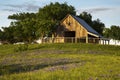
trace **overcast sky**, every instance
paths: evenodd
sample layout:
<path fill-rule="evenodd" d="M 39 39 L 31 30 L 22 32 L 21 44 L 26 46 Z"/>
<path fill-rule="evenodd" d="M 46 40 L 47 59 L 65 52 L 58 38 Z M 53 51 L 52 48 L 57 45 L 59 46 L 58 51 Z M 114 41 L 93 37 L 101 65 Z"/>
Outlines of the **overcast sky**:
<path fill-rule="evenodd" d="M 93 20 L 97 19 L 98 17 L 101 21 L 101 22 L 105 23 L 106 27 L 110 27 L 112 25 L 116 25 L 120 26 L 120 0 L 0 0 L 0 27 L 5 26 L 9 26 L 10 22 L 11 21 L 7 19 L 8 15 L 15 14 L 13 13 L 26 12 L 37 12 L 39 8 L 45 6 L 45 5 L 50 3 L 51 2 L 58 2 L 62 3 L 67 2 L 69 6 L 70 5 L 74 6 L 76 8 L 77 14 L 82 13 L 80 12 L 86 11 L 92 14 L 93 18 Z"/>

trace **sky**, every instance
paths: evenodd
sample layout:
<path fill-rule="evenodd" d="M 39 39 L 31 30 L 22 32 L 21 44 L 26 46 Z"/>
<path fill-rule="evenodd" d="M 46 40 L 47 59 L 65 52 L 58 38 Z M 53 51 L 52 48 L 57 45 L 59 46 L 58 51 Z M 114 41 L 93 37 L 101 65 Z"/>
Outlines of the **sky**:
<path fill-rule="evenodd" d="M 8 16 L 14 14 L 24 12 L 35 12 L 35 14 L 38 10 L 38 9 L 43 7 L 48 4 L 50 4 L 50 2 L 57 2 L 62 3 L 66 2 L 69 5 L 71 5 L 75 7 L 77 14 L 79 14 L 84 11 L 85 11 L 91 14 L 93 18 L 93 20 L 96 20 L 98 18 L 104 23 L 106 27 L 110 27 L 111 25 L 115 25 L 120 26 L 120 0 L 0 0 L 0 27 L 8 27 L 10 24 L 11 20 L 8 19 Z"/>

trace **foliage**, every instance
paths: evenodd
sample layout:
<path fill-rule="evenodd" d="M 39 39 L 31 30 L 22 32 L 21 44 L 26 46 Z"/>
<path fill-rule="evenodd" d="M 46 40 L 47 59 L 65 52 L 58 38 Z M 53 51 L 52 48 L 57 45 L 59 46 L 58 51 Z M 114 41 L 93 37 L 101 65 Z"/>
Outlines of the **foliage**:
<path fill-rule="evenodd" d="M 110 38 L 110 29 L 109 28 L 105 28 L 103 32 L 104 37 L 109 38 Z"/>
<path fill-rule="evenodd" d="M 86 22 L 92 27 L 92 15 L 91 14 L 86 12 L 81 12 L 83 13 L 79 13 L 81 14 L 77 17 L 79 17 L 85 21 Z"/>
<path fill-rule="evenodd" d="M 81 18 L 85 21 L 94 29 L 100 34 L 103 35 L 103 31 L 105 27 L 104 23 L 102 23 L 99 19 L 95 20 L 92 21 L 92 15 L 91 14 L 86 12 L 82 12 L 78 17 L 79 17 Z"/>
<path fill-rule="evenodd" d="M 37 23 L 38 31 L 37 29 L 36 34 L 39 38 L 40 37 L 50 36 L 50 35 L 52 32 L 55 25 L 55 22 L 53 22 L 50 20 L 42 20 L 38 22 Z"/>
<path fill-rule="evenodd" d="M 70 5 L 70 6 L 65 3 L 59 4 L 61 3 L 55 2 L 57 3 L 51 3 L 48 5 L 44 6 L 44 7 L 39 9 L 38 16 L 39 19 L 45 19 L 55 21 L 61 21 L 67 14 L 71 14 L 75 15 L 76 13 L 75 8 L 74 7 Z"/>
<path fill-rule="evenodd" d="M 64 18 L 66 15 L 70 13 L 70 14 L 74 14 L 75 16 L 76 12 L 73 6 L 69 5 L 68 5 L 65 3 L 61 4 L 57 2 L 55 3 L 49 3 L 51 4 L 44 6 L 42 9 L 41 7 L 37 13 L 19 13 L 11 15 L 8 16 L 8 19 L 12 19 L 13 20 L 10 25 L 11 26 L 3 28 L 3 31 L 0 31 L 0 40 L 5 41 L 9 42 L 7 43 L 23 42 L 32 43 L 34 40 L 40 38 L 38 37 L 51 36 L 51 34 L 55 34 L 55 29 L 56 31 L 57 26 L 59 26 L 59 24 L 60 20 Z"/>
<path fill-rule="evenodd" d="M 55 36 L 55 32 L 57 28 L 58 27 L 60 22 L 67 14 L 71 14 L 75 15 L 76 13 L 74 7 L 70 5 L 70 6 L 65 3 L 61 4 L 57 2 L 55 3 L 50 3 L 50 4 L 45 6 L 42 8 L 40 8 L 38 13 L 37 14 L 37 19 L 38 23 L 37 21 L 38 31 L 36 32 L 43 34 L 41 35 L 42 37 L 50 34 L 54 34 Z M 49 26 L 49 30 L 48 28 Z"/>
<path fill-rule="evenodd" d="M 39 38 L 40 37 L 51 37 L 52 35 L 56 36 L 56 30 L 59 25 L 60 25 L 60 21 L 68 14 L 76 15 L 76 12 L 74 7 L 65 3 L 61 3 L 55 2 L 57 3 L 51 3 L 47 5 L 42 8 L 41 7 L 37 13 L 18 13 L 11 15 L 8 16 L 8 19 L 12 19 L 13 21 L 11 22 L 9 27 L 2 27 L 2 30 L 0 30 L 0 42 L 1 40 L 4 44 L 21 42 L 30 43 L 34 42 L 34 40 Z M 82 12 L 78 17 L 82 18 L 84 20 L 94 29 L 100 34 L 103 35 L 103 33 L 105 37 L 107 37 L 120 40 L 120 34 L 119 36 L 120 31 L 120 27 L 118 26 L 111 26 L 111 28 L 109 29 L 105 29 L 105 25 L 99 19 L 93 20 L 92 21 L 92 16 L 91 14 L 86 12 Z"/>
<path fill-rule="evenodd" d="M 14 39 L 13 36 L 14 38 L 13 33 L 13 29 L 14 31 L 13 27 L 8 27 L 10 28 L 6 27 L 2 27 L 3 31 L 1 31 L 1 40 L 5 42 L 8 42 L 13 43 Z"/>
<path fill-rule="evenodd" d="M 20 52 L 28 50 L 28 44 L 20 44 L 16 46 L 15 45 L 14 51 L 16 52 Z"/>
<path fill-rule="evenodd" d="M 106 28 L 104 32 L 104 36 L 110 38 L 117 40 L 120 40 L 120 26 L 117 26 L 113 25 L 109 28 Z"/>
<path fill-rule="evenodd" d="M 119 80 L 120 76 L 119 74 L 120 72 L 119 65 L 120 67 L 120 52 L 120 47 L 118 46 L 103 45 L 87 44 L 43 44 L 39 45 L 35 44 L 36 45 L 31 44 L 33 45 L 28 45 L 28 51 L 25 51 L 16 53 L 11 47 L 15 47 L 18 45 L 0 45 L 0 80 L 44 80 L 57 80 L 55 79 L 64 80 L 89 80 L 93 79 L 107 80 Z M 13 50 L 14 51 L 8 54 L 1 53 L 2 50 L 6 50 L 6 47 Z"/>
<path fill-rule="evenodd" d="M 111 31 L 110 29 L 111 34 L 110 32 L 111 38 L 118 40 L 120 40 L 120 27 L 118 26 L 113 26 L 115 25 L 111 26 Z"/>
<path fill-rule="evenodd" d="M 36 40 L 36 36 L 35 33 L 37 29 L 35 26 L 36 22 L 35 20 L 36 16 L 34 13 L 18 13 L 20 14 L 15 14 L 11 15 L 7 18 L 15 20 L 13 21 L 12 21 L 9 27 L 2 27 L 2 31 L 0 31 L 0 34 L 3 34 L 1 35 L 0 36 L 0 38 L 1 40 L 5 42 L 5 41 L 9 43 L 24 42 L 26 42 L 31 43 L 35 38 Z"/>
<path fill-rule="evenodd" d="M 93 29 L 95 29 L 99 34 L 103 35 L 103 31 L 105 27 L 104 23 L 102 23 L 98 18 L 96 21 L 95 19 L 92 23 Z"/>
<path fill-rule="evenodd" d="M 18 21 L 12 22 L 10 26 L 14 28 L 14 30 L 15 30 L 13 34 L 15 39 L 16 39 L 17 42 L 25 41 L 31 43 L 36 37 L 35 32 L 37 29 L 35 26 L 36 23 L 35 18 L 36 20 L 36 15 L 33 13 L 21 13 L 17 14 L 14 14 L 8 17 L 9 19 L 13 19 Z"/>
<path fill-rule="evenodd" d="M 3 37 L 3 33 L 0 29 L 0 41 L 1 41 Z"/>

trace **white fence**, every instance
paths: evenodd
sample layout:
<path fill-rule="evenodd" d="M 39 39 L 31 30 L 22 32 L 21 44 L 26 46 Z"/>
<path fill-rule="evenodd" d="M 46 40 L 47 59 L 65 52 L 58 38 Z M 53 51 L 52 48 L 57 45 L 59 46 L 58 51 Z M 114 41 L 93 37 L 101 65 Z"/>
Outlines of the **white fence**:
<path fill-rule="evenodd" d="M 82 38 L 68 37 L 58 37 L 54 38 L 50 37 L 45 37 L 47 38 L 41 38 L 35 42 L 40 43 L 88 43 L 86 42 L 90 43 L 103 44 L 109 44 L 109 39 L 101 38 L 88 38 L 88 41 L 86 38 Z"/>
<path fill-rule="evenodd" d="M 120 46 L 120 40 L 116 40 L 110 39 L 110 40 L 109 44 L 112 45 L 116 45 Z"/>

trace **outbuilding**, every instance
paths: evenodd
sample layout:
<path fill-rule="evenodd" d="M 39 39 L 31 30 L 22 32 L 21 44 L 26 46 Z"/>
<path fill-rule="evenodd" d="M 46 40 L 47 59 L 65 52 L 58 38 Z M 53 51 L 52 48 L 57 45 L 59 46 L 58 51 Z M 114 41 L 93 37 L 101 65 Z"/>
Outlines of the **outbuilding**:
<path fill-rule="evenodd" d="M 78 42 L 93 43 L 99 43 L 100 38 L 102 38 L 102 36 L 90 26 L 82 19 L 76 16 L 68 14 L 61 22 L 61 24 L 60 22 L 61 26 L 59 26 L 56 32 L 56 42 L 64 42 L 62 43 L 69 42 Z"/>

